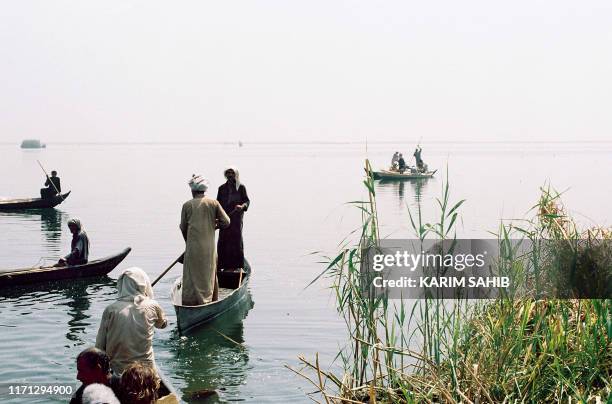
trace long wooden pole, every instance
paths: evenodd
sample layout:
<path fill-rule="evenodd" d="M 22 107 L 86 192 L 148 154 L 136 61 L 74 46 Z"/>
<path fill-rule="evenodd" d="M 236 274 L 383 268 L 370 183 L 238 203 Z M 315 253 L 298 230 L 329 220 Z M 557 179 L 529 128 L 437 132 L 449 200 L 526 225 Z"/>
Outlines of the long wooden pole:
<path fill-rule="evenodd" d="M 48 180 L 51 184 L 62 200 L 63 201 L 64 199 L 60 192 L 55 185 L 51 180 L 47 172 L 40 162 L 39 160 L 36 160 L 39 165 L 45 174 Z"/>
<path fill-rule="evenodd" d="M 185 254 L 181 254 L 178 258 L 176 258 L 172 264 L 167 268 L 153 281 L 151 285 L 152 287 L 171 269 L 183 256 Z"/>

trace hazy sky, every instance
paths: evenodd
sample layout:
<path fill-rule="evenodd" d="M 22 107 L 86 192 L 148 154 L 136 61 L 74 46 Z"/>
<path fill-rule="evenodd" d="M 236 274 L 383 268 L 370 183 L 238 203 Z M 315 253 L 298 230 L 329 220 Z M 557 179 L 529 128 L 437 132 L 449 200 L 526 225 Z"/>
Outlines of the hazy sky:
<path fill-rule="evenodd" d="M 419 139 L 432 140 L 612 140 L 612 2 L 608 1 L 401 1 L 289 1 L 95 1 L 7 0 L 0 2 L 0 141 L 18 141 L 31 136 L 49 142 L 92 141 L 291 141 L 314 140 L 342 141 Z"/>

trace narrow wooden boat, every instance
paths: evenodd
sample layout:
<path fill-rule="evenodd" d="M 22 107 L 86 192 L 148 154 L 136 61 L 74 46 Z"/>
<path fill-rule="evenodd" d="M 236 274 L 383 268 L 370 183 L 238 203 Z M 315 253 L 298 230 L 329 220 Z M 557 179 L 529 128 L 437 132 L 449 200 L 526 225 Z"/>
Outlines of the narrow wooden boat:
<path fill-rule="evenodd" d="M 169 379 L 158 369 L 156 369 L 160 379 L 160 385 L 157 394 L 157 399 L 155 402 L 158 404 L 177 404 L 181 403 L 180 397 L 177 392 L 169 381 Z"/>
<path fill-rule="evenodd" d="M 51 208 L 56 206 L 63 202 L 69 195 L 71 191 L 66 192 L 66 193 L 47 198 L 36 198 L 14 199 L 0 199 L 0 210 L 15 210 L 30 209 Z"/>
<path fill-rule="evenodd" d="M 398 171 L 384 170 L 374 171 L 372 172 L 374 179 L 420 179 L 431 178 L 438 170 L 431 171 L 421 172 L 414 170 L 407 170 L 402 173 Z"/>
<path fill-rule="evenodd" d="M 0 287 L 31 283 L 52 281 L 105 275 L 112 271 L 130 252 L 132 248 L 128 247 L 118 254 L 92 261 L 82 265 L 69 266 L 63 267 L 51 267 L 27 268 L 12 270 L 0 271 Z"/>
<path fill-rule="evenodd" d="M 202 305 L 194 306 L 188 306 L 182 305 L 182 276 L 176 279 L 171 291 L 171 299 L 176 312 L 178 328 L 181 333 L 187 332 L 216 318 L 246 300 L 247 291 L 247 287 L 251 274 L 251 267 L 245 258 L 245 267 L 242 276 L 237 272 L 222 271 L 218 272 L 219 286 L 219 300 Z M 242 282 L 237 282 L 240 277 Z"/>

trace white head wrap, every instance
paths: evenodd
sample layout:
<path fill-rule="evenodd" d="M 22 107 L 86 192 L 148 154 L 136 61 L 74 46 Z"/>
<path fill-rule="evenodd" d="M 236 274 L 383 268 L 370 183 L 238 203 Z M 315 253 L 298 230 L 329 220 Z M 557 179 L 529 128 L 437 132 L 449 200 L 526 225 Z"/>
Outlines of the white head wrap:
<path fill-rule="evenodd" d="M 120 404 L 112 389 L 105 385 L 97 383 L 88 385 L 83 391 L 82 400 L 82 404 Z"/>
<path fill-rule="evenodd" d="M 136 267 L 132 267 L 125 270 L 119 277 L 117 281 L 117 284 L 119 299 L 126 300 L 131 300 L 137 305 L 147 298 L 153 299 L 154 296 L 149 277 L 141 268 Z"/>
<path fill-rule="evenodd" d="M 238 190 L 240 186 L 240 180 L 239 173 L 238 169 L 234 166 L 228 166 L 224 171 L 224 177 L 228 170 L 233 170 L 235 174 L 235 180 L 236 190 Z"/>
<path fill-rule="evenodd" d="M 200 175 L 193 174 L 192 177 L 188 183 L 192 191 L 199 192 L 206 192 L 209 186 L 209 181 L 205 178 Z"/>

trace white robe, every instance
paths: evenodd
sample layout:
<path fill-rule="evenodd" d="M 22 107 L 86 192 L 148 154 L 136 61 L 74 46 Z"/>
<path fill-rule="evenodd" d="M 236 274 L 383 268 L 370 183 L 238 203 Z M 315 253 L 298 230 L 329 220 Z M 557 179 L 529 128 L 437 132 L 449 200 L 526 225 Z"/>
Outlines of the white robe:
<path fill-rule="evenodd" d="M 137 361 L 155 367 L 154 356 L 152 345 L 154 327 L 165 328 L 167 323 L 162 307 L 153 298 L 153 293 L 148 276 L 139 268 L 129 268 L 119 277 L 117 284 L 119 295 L 119 299 L 104 309 L 96 341 L 96 347 L 105 351 L 111 359 L 111 367 L 116 374 L 121 374 L 128 365 Z"/>

